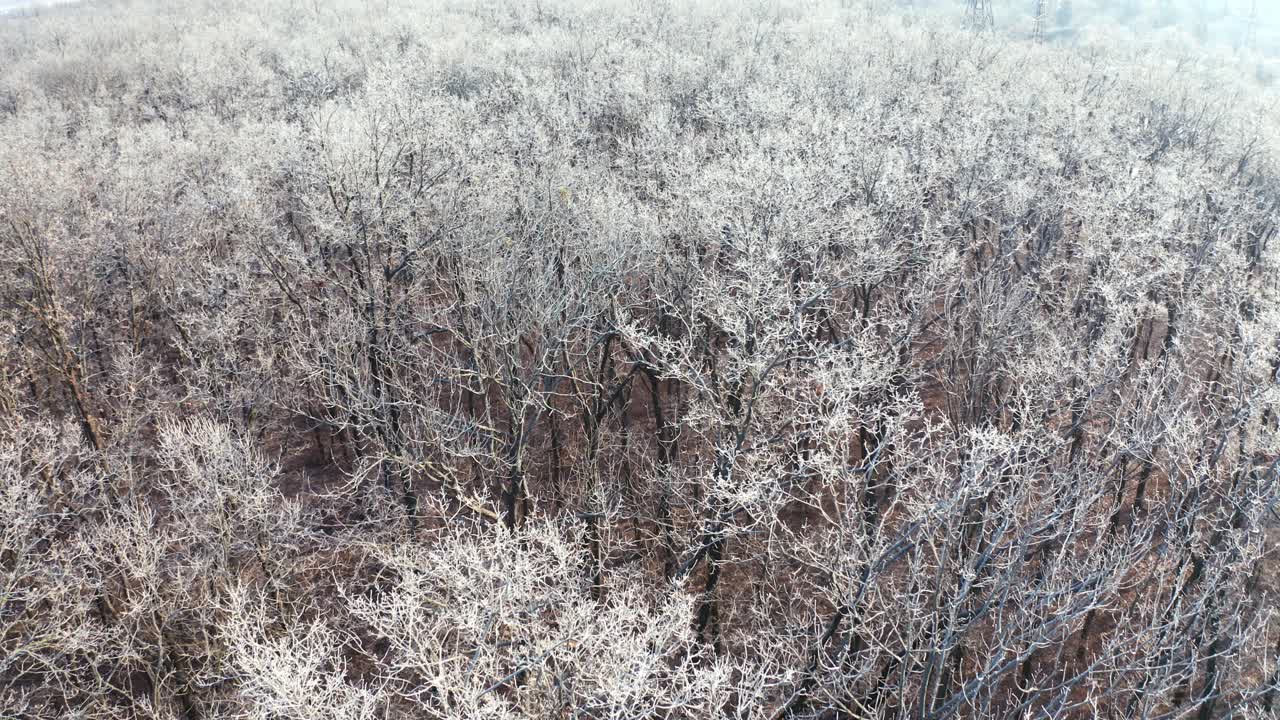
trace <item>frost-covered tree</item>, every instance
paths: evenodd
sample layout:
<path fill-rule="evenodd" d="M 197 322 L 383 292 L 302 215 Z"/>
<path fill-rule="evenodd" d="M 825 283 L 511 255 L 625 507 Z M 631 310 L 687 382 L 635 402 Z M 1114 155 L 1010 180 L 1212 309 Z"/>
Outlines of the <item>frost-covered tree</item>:
<path fill-rule="evenodd" d="M 1085 31 L 1093 5 L 1071 6 L 1083 47 L 958 30 L 959 3 L 889 10 L 849 2 L 366 2 L 89 3 L 0 22 L 0 571 L 0 703 L 16 718 L 414 718 L 1267 717 L 1278 709 L 1280 627 L 1273 611 L 1280 323 L 1276 245 L 1280 200 L 1276 98 L 1228 63 L 1191 53 L 1160 54 Z"/>

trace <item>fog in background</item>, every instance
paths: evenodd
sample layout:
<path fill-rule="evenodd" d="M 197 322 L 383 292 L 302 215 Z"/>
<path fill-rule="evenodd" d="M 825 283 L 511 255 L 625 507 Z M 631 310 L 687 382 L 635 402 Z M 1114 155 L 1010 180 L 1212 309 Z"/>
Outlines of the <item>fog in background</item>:
<path fill-rule="evenodd" d="M 1157 39 L 1183 43 L 1199 43 L 1210 47 L 1244 51 L 1255 50 L 1267 56 L 1280 55 L 1280 0 L 1045 0 L 1047 11 L 1047 36 L 1052 41 L 1067 41 L 1100 34 L 1129 34 L 1141 42 Z M 1036 0 L 994 0 L 993 7 L 997 29 L 1020 34 L 1031 34 L 1037 5 Z M 868 4 L 881 6 L 882 10 L 929 11 L 961 17 L 967 4 L 965 0 L 866 0 Z M 75 4 L 78 0 L 0 0 L 0 13 L 14 15 L 34 14 L 61 5 Z"/>
<path fill-rule="evenodd" d="M 1140 42 L 1171 42 L 1177 44 L 1201 44 L 1217 50 L 1256 51 L 1271 57 L 1280 53 L 1280 0 L 1106 0 L 1101 2 L 1086 0 L 1045 0 L 1048 7 L 1046 27 L 1049 38 L 1056 40 L 1090 40 L 1113 34 Z M 1036 2 L 1026 0 L 1012 2 L 997 0 L 994 5 L 997 27 L 1016 32 L 1029 33 L 1033 25 Z"/>
<path fill-rule="evenodd" d="M 1044 0 L 1046 7 L 1046 39 L 1051 42 L 1133 41 L 1142 44 L 1154 43 L 1186 47 L 1201 45 L 1213 51 L 1254 52 L 1268 58 L 1280 56 L 1280 0 Z M 1031 36 L 1037 5 L 1036 0 L 992 0 L 996 30 L 1016 35 Z M 967 4 L 966 0 L 849 0 L 876 6 L 879 11 L 924 13 L 962 20 Z M 55 7 L 76 4 L 78 0 L 0 0 L 0 15 L 20 16 L 68 9 Z"/>
<path fill-rule="evenodd" d="M 64 5 L 72 3 L 77 0 L 0 0 L 0 16 L 8 15 L 15 16 L 21 16 L 34 14 L 57 5 Z"/>

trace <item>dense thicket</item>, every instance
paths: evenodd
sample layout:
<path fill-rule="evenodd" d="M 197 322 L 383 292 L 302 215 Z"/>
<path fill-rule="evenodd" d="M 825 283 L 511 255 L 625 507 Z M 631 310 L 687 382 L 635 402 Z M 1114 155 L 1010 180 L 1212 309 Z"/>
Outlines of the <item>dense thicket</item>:
<path fill-rule="evenodd" d="M 1190 60 L 1036 47 L 870 14 L 848 3 L 321 0 L 96 5 L 0 24 L 0 715 L 19 718 L 761 718 L 1264 717 L 1275 711 L 1280 652 L 1274 557 L 1280 309 L 1277 294 L 1277 109 L 1271 97 Z"/>

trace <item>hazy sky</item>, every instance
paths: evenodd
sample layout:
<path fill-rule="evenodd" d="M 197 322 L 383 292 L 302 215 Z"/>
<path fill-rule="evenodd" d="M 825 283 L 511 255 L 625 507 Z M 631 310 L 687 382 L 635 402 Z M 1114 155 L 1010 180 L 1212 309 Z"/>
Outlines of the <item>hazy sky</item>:
<path fill-rule="evenodd" d="M 72 2 L 76 0 L 0 0 L 0 12 L 9 11 L 43 5 L 48 5 L 57 4 L 61 2 Z"/>
<path fill-rule="evenodd" d="M 1251 46 L 1268 55 L 1280 55 L 1280 0 L 1047 0 L 1050 4 L 1050 26 L 1083 32 L 1127 27 L 1140 37 L 1153 32 L 1183 32 L 1210 46 L 1236 48 Z M 1028 30 L 1037 0 L 994 0 L 997 24 L 1017 33 Z M 904 0 L 902 6 L 928 7 L 954 13 L 963 11 L 966 0 Z M 42 5 L 74 2 L 78 0 L 0 0 L 0 15 Z M 866 0 L 885 8 L 894 5 L 896 0 Z M 1256 17 L 1256 29 L 1249 31 L 1250 17 Z M 696 0 L 677 0 L 677 2 L 696 2 Z"/>

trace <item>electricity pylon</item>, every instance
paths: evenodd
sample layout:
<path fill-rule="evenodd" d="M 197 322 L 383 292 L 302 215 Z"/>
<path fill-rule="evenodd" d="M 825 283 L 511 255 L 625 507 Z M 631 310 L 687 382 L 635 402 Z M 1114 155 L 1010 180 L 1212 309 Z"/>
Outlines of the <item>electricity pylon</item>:
<path fill-rule="evenodd" d="M 987 31 L 994 28 L 994 19 L 991 0 L 966 0 L 967 4 L 965 16 L 965 24 L 968 28 L 978 31 Z"/>
<path fill-rule="evenodd" d="M 1252 0 L 1251 7 L 1246 32 L 1245 45 L 1248 50 L 1252 51 L 1257 49 L 1258 2 L 1257 0 Z"/>
<path fill-rule="evenodd" d="M 1045 32 L 1045 27 L 1049 10 L 1049 0 L 1036 0 L 1034 21 L 1033 28 L 1033 40 L 1038 43 L 1043 41 Z"/>

